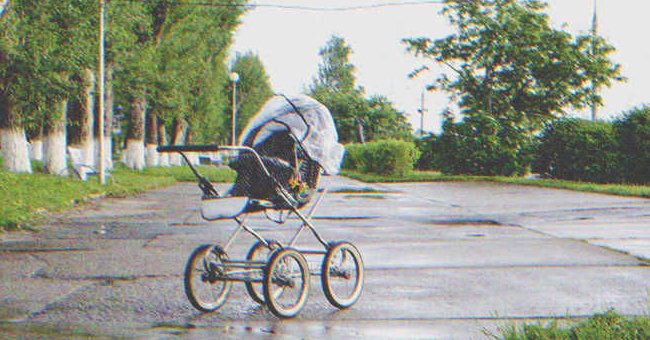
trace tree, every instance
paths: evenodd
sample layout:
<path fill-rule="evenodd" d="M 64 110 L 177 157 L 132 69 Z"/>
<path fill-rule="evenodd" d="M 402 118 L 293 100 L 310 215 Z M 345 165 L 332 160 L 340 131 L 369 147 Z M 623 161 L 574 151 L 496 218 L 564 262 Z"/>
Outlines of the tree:
<path fill-rule="evenodd" d="M 392 103 L 385 96 L 379 95 L 375 95 L 366 100 L 369 109 L 365 118 L 364 127 L 364 132 L 369 140 L 382 139 L 402 139 L 406 140 L 410 138 L 412 134 L 412 129 L 405 115 L 397 110 Z"/>
<path fill-rule="evenodd" d="M 594 101 L 601 104 L 601 98 L 591 89 L 611 85 L 612 81 L 623 80 L 620 76 L 620 65 L 613 63 L 608 57 L 615 49 L 598 36 L 598 49 L 592 50 L 592 37 L 588 35 L 575 37 L 564 31 L 550 28 L 548 15 L 543 12 L 548 5 L 538 0 L 448 0 L 442 12 L 457 31 L 442 39 L 433 40 L 423 37 L 404 40 L 410 52 L 448 67 L 451 72 L 440 75 L 429 85 L 431 89 L 450 93 L 452 103 L 457 105 L 465 117 L 487 116 L 494 120 L 498 126 L 497 140 L 506 148 L 521 150 L 546 123 L 565 113 L 566 108 L 582 108 Z M 427 66 L 414 71 L 414 77 L 423 74 Z"/>
<path fill-rule="evenodd" d="M 347 143 L 355 142 L 364 143 L 368 140 L 384 138 L 409 138 L 411 129 L 404 115 L 398 111 L 386 97 L 379 95 L 366 99 L 364 90 L 356 85 L 355 68 L 349 61 L 352 49 L 342 37 L 333 36 L 319 52 L 322 59 L 317 76 L 309 87 L 310 95 L 324 104 L 332 113 L 337 129 L 340 141 Z"/>
<path fill-rule="evenodd" d="M 108 169 L 112 168 L 113 141 L 114 109 L 117 102 L 122 102 L 122 106 L 126 106 L 126 98 L 132 84 L 139 81 L 137 74 L 130 73 L 133 69 L 132 63 L 138 62 L 134 55 L 141 53 L 139 41 L 143 38 L 143 33 L 150 29 L 151 22 L 143 2 L 131 1 L 108 0 L 105 7 L 106 14 L 105 59 L 105 83 L 104 96 L 105 100 L 104 119 L 104 163 Z M 95 144 L 99 146 L 98 136 Z M 99 135 L 97 128 L 95 136 Z"/>
<path fill-rule="evenodd" d="M 236 86 L 237 92 L 237 136 L 241 136 L 241 132 L 246 126 L 250 118 L 256 114 L 267 100 L 274 94 L 267 74 L 264 66 L 259 56 L 251 52 L 242 54 L 236 53 L 231 72 L 236 72 L 239 76 L 239 80 Z M 231 117 L 232 112 L 232 96 L 229 96 L 230 105 L 224 114 L 225 117 Z M 221 135 L 226 136 L 230 134 L 230 124 L 225 124 Z M 224 93 L 232 93 L 232 81 L 224 89 Z"/>
<path fill-rule="evenodd" d="M 0 12 L 0 138 L 0 150 L 2 154 L 4 169 L 14 172 L 32 172 L 28 152 L 27 141 L 25 132 L 26 118 L 17 108 L 17 99 L 20 91 L 17 85 L 24 80 L 20 65 L 28 63 L 21 52 L 20 38 L 15 30 L 23 24 L 19 16 L 10 5 L 8 1 L 2 1 L 2 12 Z"/>
<path fill-rule="evenodd" d="M 162 1 L 153 14 L 160 28 L 155 28 L 155 80 L 150 88 L 149 105 L 149 113 L 155 115 L 159 121 L 167 125 L 167 129 L 158 129 L 158 139 L 153 136 L 148 137 L 150 143 L 156 140 L 167 140 L 166 131 L 171 130 L 171 143 L 182 144 L 188 142 L 202 142 L 215 143 L 218 128 L 224 123 L 223 113 L 228 104 L 228 94 L 221 90 L 226 85 L 228 74 L 225 62 L 232 39 L 232 33 L 239 23 L 239 18 L 243 12 L 242 7 L 206 6 L 188 6 L 171 1 Z M 180 164 L 180 159 L 172 158 L 172 164 Z M 221 2 L 213 0 L 207 3 L 221 4 Z M 236 1 L 232 4 L 239 4 L 243 1 Z M 148 133 L 156 130 L 148 129 Z"/>
<path fill-rule="evenodd" d="M 329 109 L 333 117 L 336 127 L 340 143 L 364 142 L 365 137 L 363 134 L 363 124 L 359 117 L 369 110 L 366 100 L 357 91 L 345 93 L 339 92 L 328 92 L 324 91 L 310 94 Z"/>
<path fill-rule="evenodd" d="M 65 131 L 67 99 L 75 93 L 75 87 L 70 78 L 73 74 L 79 74 L 87 60 L 90 41 L 89 36 L 93 23 L 88 17 L 95 5 L 90 2 L 46 0 L 37 2 L 30 0 L 17 0 L 6 4 L 0 18 L 1 22 L 2 40 L 0 47 L 0 76 L 3 81 L 0 97 L 3 97 L 3 118 L 0 123 L 3 136 L 3 156 L 5 160 L 5 168 L 14 171 L 31 171 L 26 153 L 24 131 L 26 126 L 43 123 L 45 129 L 44 162 L 46 173 L 63 174 L 67 166 L 65 160 L 66 152 Z"/>
<path fill-rule="evenodd" d="M 310 93 L 331 92 L 348 93 L 358 91 L 355 84 L 356 80 L 354 74 L 355 68 L 349 61 L 350 54 L 352 53 L 352 49 L 342 37 L 334 35 L 319 52 L 322 59 L 317 76 L 310 87 Z"/>

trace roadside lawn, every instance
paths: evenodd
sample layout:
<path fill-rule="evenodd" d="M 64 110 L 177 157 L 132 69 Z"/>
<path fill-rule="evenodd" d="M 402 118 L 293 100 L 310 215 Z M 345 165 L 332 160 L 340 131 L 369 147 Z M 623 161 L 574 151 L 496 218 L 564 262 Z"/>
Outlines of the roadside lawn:
<path fill-rule="evenodd" d="M 430 171 L 413 171 L 402 176 L 387 176 L 369 173 L 362 173 L 350 170 L 343 170 L 341 174 L 348 177 L 369 183 L 384 182 L 406 182 L 439 181 L 479 181 L 525 185 L 573 190 L 579 191 L 610 194 L 624 196 L 629 196 L 650 198 L 650 186 L 618 184 L 602 184 L 561 180 L 547 179 L 534 179 L 515 177 L 487 176 L 460 176 L 444 175 L 438 172 Z"/>
<path fill-rule="evenodd" d="M 624 339 L 635 340 L 650 339 L 650 317 L 646 316 L 625 317 L 612 310 L 606 312 L 597 314 L 581 321 L 575 322 L 563 320 L 554 320 L 545 324 L 540 322 L 536 323 L 527 323 L 519 326 L 513 325 L 508 325 L 500 328 L 498 335 L 486 333 L 487 336 L 497 339 L 515 340 L 536 339 Z"/>
<path fill-rule="evenodd" d="M 188 167 L 150 168 L 144 171 L 135 171 L 126 169 L 123 165 L 116 165 L 107 178 L 107 185 L 102 187 L 94 177 L 85 182 L 73 178 L 52 176 L 37 172 L 32 174 L 16 174 L 0 170 L 0 232 L 8 230 L 31 229 L 45 211 L 52 212 L 60 211 L 95 197 L 118 197 L 137 194 L 147 190 L 171 185 L 179 181 L 194 181 L 195 178 Z M 199 167 L 200 173 L 213 182 L 231 182 L 234 178 L 234 172 L 228 168 Z"/>

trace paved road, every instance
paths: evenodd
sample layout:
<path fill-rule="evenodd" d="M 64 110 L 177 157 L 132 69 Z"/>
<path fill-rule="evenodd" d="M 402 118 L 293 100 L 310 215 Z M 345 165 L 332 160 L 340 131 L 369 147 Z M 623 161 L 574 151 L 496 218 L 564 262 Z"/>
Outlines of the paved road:
<path fill-rule="evenodd" d="M 270 335 L 304 338 L 338 337 L 445 338 L 481 338 L 512 322 L 570 316 L 579 317 L 613 308 L 624 314 L 650 313 L 650 240 L 650 200 L 508 185 L 480 183 L 448 183 L 369 185 L 334 176 L 325 180 L 331 191 L 316 214 L 315 225 L 328 240 L 348 239 L 360 247 L 366 261 L 366 286 L 360 302 L 348 311 L 336 311 L 322 295 L 319 280 L 313 279 L 310 300 L 297 319 L 279 320 L 249 300 L 242 285 L 235 285 L 226 306 L 214 313 L 204 315 L 194 310 L 184 297 L 181 273 L 191 249 L 204 242 L 225 242 L 235 225 L 230 221 L 206 223 L 199 219 L 197 201 L 200 193 L 194 185 L 186 184 L 150 192 L 135 198 L 101 200 L 49 218 L 39 234 L 5 234 L 0 245 L 0 336 L 35 335 L 70 337 L 92 335 L 115 337 L 164 337 L 180 335 L 192 338 Z M 285 240 L 295 225 L 278 227 L 260 217 L 251 221 L 265 234 Z M 254 239 L 244 234 L 231 253 L 231 257 L 243 257 Z M 300 238 L 303 246 L 315 243 L 306 234 Z"/>

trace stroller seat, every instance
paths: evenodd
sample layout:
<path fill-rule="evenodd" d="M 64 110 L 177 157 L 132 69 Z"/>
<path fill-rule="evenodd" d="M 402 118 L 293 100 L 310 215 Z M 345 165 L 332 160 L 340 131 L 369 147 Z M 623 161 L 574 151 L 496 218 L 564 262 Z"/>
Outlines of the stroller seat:
<path fill-rule="evenodd" d="M 241 202 L 244 198 L 243 208 L 233 211 L 230 207 L 224 211 L 220 208 L 209 209 L 212 213 L 205 213 L 203 217 L 209 220 L 235 217 L 240 214 L 270 209 L 281 210 L 300 209 L 311 200 L 317 188 L 321 173 L 333 174 L 338 172 L 343 155 L 344 149 L 338 142 L 338 138 L 332 117 L 328 110 L 318 102 L 306 96 L 293 98 L 279 97 L 272 98 L 251 121 L 242 135 L 241 144 L 246 151 L 239 151 L 239 155 L 230 161 L 229 165 L 237 174 L 234 185 L 221 198 L 203 197 L 207 204 L 220 199 L 229 199 L 235 202 Z"/>

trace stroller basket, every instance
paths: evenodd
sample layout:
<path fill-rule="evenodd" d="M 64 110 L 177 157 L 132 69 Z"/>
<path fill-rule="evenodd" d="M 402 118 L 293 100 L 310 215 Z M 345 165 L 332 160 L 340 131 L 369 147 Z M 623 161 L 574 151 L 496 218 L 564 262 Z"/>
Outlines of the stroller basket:
<path fill-rule="evenodd" d="M 299 209 L 309 202 L 317 190 L 321 169 L 318 164 L 307 159 L 298 160 L 297 167 L 292 167 L 290 163 L 277 157 L 270 157 L 260 156 L 258 152 L 251 148 L 244 146 L 240 147 L 208 145 L 196 145 L 192 146 L 162 146 L 157 149 L 161 152 L 170 152 L 175 151 L 180 153 L 199 181 L 199 186 L 203 192 L 201 200 L 201 216 L 207 220 L 230 219 L 242 214 L 269 209 Z M 234 184 L 224 195 L 220 194 L 209 181 L 199 174 L 183 152 L 224 151 L 238 151 L 239 155 L 230 162 L 229 166 L 238 173 Z"/>

